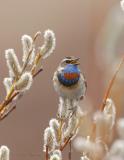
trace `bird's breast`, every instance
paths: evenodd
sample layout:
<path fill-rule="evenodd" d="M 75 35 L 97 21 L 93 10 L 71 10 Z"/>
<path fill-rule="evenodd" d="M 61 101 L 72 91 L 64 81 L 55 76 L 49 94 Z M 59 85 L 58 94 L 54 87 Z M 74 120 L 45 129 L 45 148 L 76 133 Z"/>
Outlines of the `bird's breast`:
<path fill-rule="evenodd" d="M 59 82 L 65 86 L 67 86 L 67 87 L 75 85 L 78 81 L 80 77 L 80 74 L 75 72 L 70 72 L 72 73 L 68 72 L 63 72 L 65 73 L 58 73 L 58 78 Z"/>

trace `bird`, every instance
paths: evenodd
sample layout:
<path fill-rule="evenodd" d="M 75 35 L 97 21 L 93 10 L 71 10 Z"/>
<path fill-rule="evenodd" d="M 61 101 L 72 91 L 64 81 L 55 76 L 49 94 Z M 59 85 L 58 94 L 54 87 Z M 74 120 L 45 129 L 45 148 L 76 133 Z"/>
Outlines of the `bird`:
<path fill-rule="evenodd" d="M 74 100 L 72 99 L 78 100 L 82 100 L 85 95 L 87 87 L 87 83 L 84 74 L 82 74 L 79 68 L 79 58 L 77 58 L 73 56 L 70 56 L 66 57 L 62 60 L 57 68 L 57 69 L 54 73 L 53 79 L 53 83 L 55 90 L 59 95 L 61 97 L 65 99 L 67 99 Z"/>

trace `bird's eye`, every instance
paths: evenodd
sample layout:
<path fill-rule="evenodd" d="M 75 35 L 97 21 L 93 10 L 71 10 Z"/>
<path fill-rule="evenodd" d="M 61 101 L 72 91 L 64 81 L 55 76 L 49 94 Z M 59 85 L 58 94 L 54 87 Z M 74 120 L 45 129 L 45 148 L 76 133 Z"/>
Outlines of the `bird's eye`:
<path fill-rule="evenodd" d="M 64 61 L 68 64 L 70 63 L 70 60 L 68 60 Z"/>

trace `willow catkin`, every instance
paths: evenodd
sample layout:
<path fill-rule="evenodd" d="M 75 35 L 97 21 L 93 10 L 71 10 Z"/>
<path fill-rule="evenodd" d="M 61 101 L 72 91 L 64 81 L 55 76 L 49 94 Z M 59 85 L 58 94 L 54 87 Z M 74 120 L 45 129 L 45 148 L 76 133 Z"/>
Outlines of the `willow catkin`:
<path fill-rule="evenodd" d="M 4 78 L 3 83 L 5 87 L 6 91 L 7 95 L 8 94 L 12 85 L 12 80 L 13 82 L 12 78 Z"/>
<path fill-rule="evenodd" d="M 7 146 L 1 146 L 0 151 L 0 160 L 9 160 L 9 152 L 10 152 Z"/>
<path fill-rule="evenodd" d="M 49 123 L 50 126 L 53 130 L 55 135 L 56 145 L 59 145 L 59 137 L 60 139 L 59 135 L 59 131 L 60 125 L 57 119 L 51 119 Z"/>
<path fill-rule="evenodd" d="M 15 90 L 25 92 L 23 91 L 29 90 L 31 86 L 33 81 L 32 74 L 30 72 L 26 72 L 24 73 L 23 73 L 19 80 L 14 84 L 14 86 Z"/>
<path fill-rule="evenodd" d="M 44 59 L 51 55 L 52 52 L 53 54 L 53 49 L 54 51 L 56 43 L 55 36 L 55 35 L 53 31 L 48 29 L 48 31 L 47 29 L 44 33 L 44 42 L 43 46 L 39 48 L 40 52 L 40 53 L 43 58 Z"/>
<path fill-rule="evenodd" d="M 28 54 L 30 53 L 28 52 L 31 52 L 29 57 L 28 62 L 27 64 L 32 65 L 34 61 L 35 57 L 35 49 L 33 45 L 33 39 L 28 35 L 23 35 L 21 39 L 22 43 L 23 51 L 23 58 L 22 59 L 23 63 L 26 63 Z"/>
<path fill-rule="evenodd" d="M 67 138 L 71 136 L 74 136 L 76 133 L 79 120 L 74 114 L 69 120 L 68 123 L 68 125 L 64 133 L 64 137 Z"/>
<path fill-rule="evenodd" d="M 7 64 L 9 71 L 10 77 L 13 77 L 17 79 L 20 75 L 21 71 L 21 67 L 19 63 L 18 59 L 13 49 L 9 49 L 5 51 L 5 56 Z"/>
<path fill-rule="evenodd" d="M 44 151 L 46 151 L 46 147 L 48 147 L 48 150 L 51 151 L 55 149 L 55 135 L 53 129 L 51 127 L 47 127 L 44 132 Z"/>

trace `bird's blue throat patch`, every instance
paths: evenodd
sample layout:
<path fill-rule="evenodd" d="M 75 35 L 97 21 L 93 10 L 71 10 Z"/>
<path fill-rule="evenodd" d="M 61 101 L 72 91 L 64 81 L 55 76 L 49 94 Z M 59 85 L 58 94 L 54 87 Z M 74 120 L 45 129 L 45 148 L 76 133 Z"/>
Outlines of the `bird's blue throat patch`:
<path fill-rule="evenodd" d="M 76 66 L 78 65 L 69 64 L 64 68 L 65 69 L 61 71 L 58 75 L 58 79 L 60 83 L 68 87 L 76 84 L 78 81 L 80 77 L 80 71 L 78 67 Z"/>

